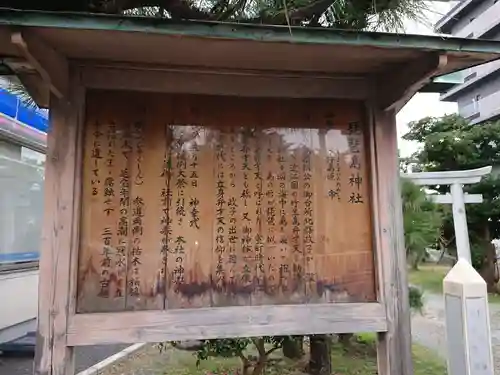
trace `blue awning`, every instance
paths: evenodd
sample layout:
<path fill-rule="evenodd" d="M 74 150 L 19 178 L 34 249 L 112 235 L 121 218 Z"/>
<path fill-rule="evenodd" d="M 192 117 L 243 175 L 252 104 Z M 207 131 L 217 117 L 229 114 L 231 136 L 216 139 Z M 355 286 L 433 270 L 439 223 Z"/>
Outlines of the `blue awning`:
<path fill-rule="evenodd" d="M 4 89 L 0 89 L 0 112 L 26 125 L 42 132 L 47 133 L 48 127 L 48 119 L 47 112 L 40 110 L 30 108 L 23 104 L 21 100 L 15 95 Z"/>

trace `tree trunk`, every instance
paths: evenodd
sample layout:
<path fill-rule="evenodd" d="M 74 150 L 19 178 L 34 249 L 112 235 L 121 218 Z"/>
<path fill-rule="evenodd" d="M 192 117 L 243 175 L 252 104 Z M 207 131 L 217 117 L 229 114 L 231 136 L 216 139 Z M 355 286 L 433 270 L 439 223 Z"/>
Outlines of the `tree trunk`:
<path fill-rule="evenodd" d="M 417 271 L 419 270 L 419 261 L 418 257 L 414 256 L 413 255 L 412 264 L 412 270 Z"/>
<path fill-rule="evenodd" d="M 250 375 L 250 373 L 249 371 L 251 367 L 248 361 L 243 361 L 242 370 L 242 375 Z"/>
<path fill-rule="evenodd" d="M 304 355 L 303 344 L 303 336 L 292 336 L 284 339 L 282 346 L 282 350 L 284 357 L 291 359 L 300 359 Z"/>
<path fill-rule="evenodd" d="M 483 238 L 483 244 L 485 252 L 482 266 L 480 272 L 479 272 L 485 281 L 487 285 L 487 289 L 489 293 L 498 293 L 497 285 L 499 278 L 497 271 L 496 256 L 496 251 L 495 247 L 491 242 L 491 238 L 489 228 L 487 223 L 484 227 Z"/>
<path fill-rule="evenodd" d="M 445 241 L 443 237 L 441 236 L 438 241 L 439 248 L 441 253 L 437 262 L 437 264 L 441 264 L 441 263 L 443 260 L 447 249 L 448 243 L 446 244 L 444 243 Z"/>
<path fill-rule="evenodd" d="M 339 342 L 345 350 L 350 348 L 351 346 L 351 339 L 353 336 L 354 335 L 350 333 L 347 333 L 343 334 L 338 334 Z"/>
<path fill-rule="evenodd" d="M 266 366 L 266 358 L 259 358 L 259 360 L 256 364 L 252 372 L 252 375 L 262 375 L 264 370 Z"/>
<path fill-rule="evenodd" d="M 265 346 L 265 342 L 263 338 L 256 338 L 252 340 L 258 352 L 258 358 L 253 367 L 252 375 L 261 375 L 265 369 L 267 361 L 267 356 Z"/>
<path fill-rule="evenodd" d="M 331 348 L 330 337 L 327 335 L 310 335 L 310 358 L 309 362 L 308 371 L 311 375 L 330 375 L 332 370 L 330 351 L 331 353 Z"/>

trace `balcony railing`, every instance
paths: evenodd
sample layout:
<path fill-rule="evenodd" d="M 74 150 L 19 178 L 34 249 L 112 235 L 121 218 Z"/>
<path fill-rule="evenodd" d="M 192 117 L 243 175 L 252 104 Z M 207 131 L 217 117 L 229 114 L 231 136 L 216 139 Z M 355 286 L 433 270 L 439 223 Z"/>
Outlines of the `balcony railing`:
<path fill-rule="evenodd" d="M 467 105 L 459 107 L 459 114 L 463 117 L 467 119 L 479 116 L 480 115 L 479 108 L 479 102 L 474 102 Z"/>
<path fill-rule="evenodd" d="M 464 78 L 473 73 L 474 71 L 477 75 L 466 80 L 464 79 L 464 82 L 453 87 L 448 91 L 442 95 L 443 100 L 453 96 L 458 92 L 473 84 L 477 81 L 492 73 L 500 70 L 500 60 L 496 60 L 491 62 L 474 67 L 463 71 Z"/>
<path fill-rule="evenodd" d="M 464 117 L 469 119 L 474 120 L 473 123 L 483 121 L 489 118 L 494 115 L 500 114 L 500 91 L 480 99 L 478 102 L 473 102 L 465 106 L 459 107 L 459 114 Z"/>

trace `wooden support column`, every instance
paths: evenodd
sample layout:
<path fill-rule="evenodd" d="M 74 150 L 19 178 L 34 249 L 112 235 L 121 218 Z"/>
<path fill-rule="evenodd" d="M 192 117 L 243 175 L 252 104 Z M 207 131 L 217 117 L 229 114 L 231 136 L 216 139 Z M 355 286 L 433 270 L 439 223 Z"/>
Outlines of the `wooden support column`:
<path fill-rule="evenodd" d="M 37 341 L 34 369 L 34 375 L 74 375 L 74 357 L 73 348 L 67 346 L 66 338 L 68 319 L 74 312 L 74 303 L 76 296 L 75 266 L 77 261 L 79 208 L 81 179 L 81 116 L 83 104 L 83 90 L 79 84 L 79 79 L 75 73 L 72 79 L 72 86 L 69 102 L 51 95 L 50 123 L 45 171 L 45 206 L 40 265 L 39 288 L 39 299 Z"/>
<path fill-rule="evenodd" d="M 375 104 L 372 114 L 372 121 L 375 151 L 374 156 L 376 186 L 375 190 L 376 194 L 378 233 L 376 254 L 379 266 L 379 299 L 385 303 L 387 318 L 387 333 L 378 333 L 378 370 L 380 375 L 413 375 L 413 369 L 411 351 L 411 335 L 406 256 L 403 229 L 402 205 L 400 189 L 396 123 L 395 125 L 395 112 L 378 110 Z"/>

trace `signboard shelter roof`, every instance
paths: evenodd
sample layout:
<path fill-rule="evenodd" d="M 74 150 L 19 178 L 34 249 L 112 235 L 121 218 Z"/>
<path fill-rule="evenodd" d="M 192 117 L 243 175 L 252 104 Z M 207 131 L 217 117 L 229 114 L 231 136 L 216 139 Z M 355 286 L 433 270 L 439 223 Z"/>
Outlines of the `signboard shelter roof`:
<path fill-rule="evenodd" d="M 451 37 L 337 30 L 332 29 L 191 21 L 180 22 L 167 19 L 80 13 L 25 11 L 0 8 L 0 55 L 7 66 L 21 76 L 29 72 L 44 70 L 51 79 L 50 87 L 61 95 L 68 89 L 60 73 L 50 74 L 51 67 L 71 61 L 84 61 L 96 64 L 144 64 L 157 69 L 189 68 L 222 74 L 291 75 L 331 77 L 332 75 L 360 79 L 374 78 L 386 84 L 388 78 L 398 81 L 400 87 L 395 94 L 405 99 L 393 108 L 399 109 L 406 100 L 436 77 L 497 59 L 500 52 L 500 43 L 495 41 L 464 39 Z M 42 61 L 20 63 L 29 54 L 36 59 L 36 49 L 50 48 L 57 63 L 46 64 Z M 41 106 L 47 106 L 47 95 L 39 92 L 40 88 L 28 79 L 25 84 Z M 12 34 L 20 30 L 30 36 L 30 40 L 21 41 Z M 386 104 L 393 105 L 397 100 L 390 98 Z"/>

